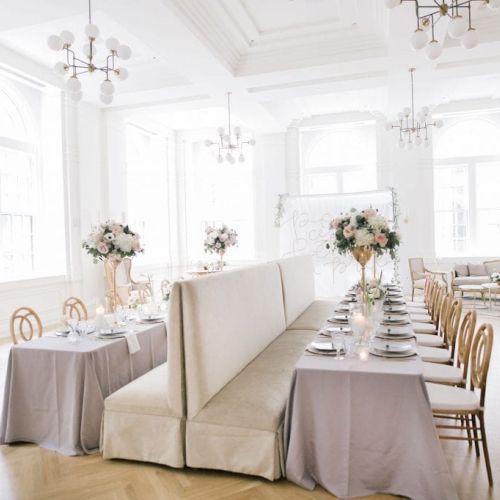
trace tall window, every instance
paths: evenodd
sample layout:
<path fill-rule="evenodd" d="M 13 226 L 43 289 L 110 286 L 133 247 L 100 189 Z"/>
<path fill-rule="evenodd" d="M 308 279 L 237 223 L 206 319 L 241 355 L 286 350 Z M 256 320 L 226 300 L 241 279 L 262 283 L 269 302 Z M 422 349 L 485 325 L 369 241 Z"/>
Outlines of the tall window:
<path fill-rule="evenodd" d="M 376 131 L 374 123 L 369 124 L 337 126 L 324 130 L 303 131 L 301 135 L 302 149 L 302 189 L 304 193 L 309 194 L 343 193 L 365 191 L 375 189 L 377 185 L 376 174 Z"/>
<path fill-rule="evenodd" d="M 129 123 L 126 130 L 127 146 L 126 154 L 128 222 L 133 230 L 138 232 L 145 247 L 145 254 L 139 258 L 138 263 L 146 265 L 164 264 L 170 260 L 170 241 L 168 199 L 168 143 L 167 138 L 144 130 Z"/>
<path fill-rule="evenodd" d="M 16 102 L 14 94 L 9 93 L 0 87 L 0 275 L 3 281 L 26 276 L 34 270 L 34 240 L 33 236 L 37 194 L 37 174 L 35 166 L 35 146 L 33 138 L 29 132 L 28 117 L 24 114 L 20 102 Z"/>
<path fill-rule="evenodd" d="M 201 142 L 194 142 L 188 152 L 187 163 L 186 194 L 186 218 L 188 259 L 192 261 L 208 259 L 208 255 L 204 254 L 203 243 L 206 226 L 224 223 L 236 230 L 239 235 L 239 242 L 237 247 L 231 249 L 228 258 L 232 260 L 249 260 L 255 258 L 254 225 L 254 213 L 253 164 L 251 151 L 246 151 L 246 162 L 232 165 L 226 163 L 218 164 L 215 157 L 217 151 L 207 147 Z"/>
<path fill-rule="evenodd" d="M 441 256 L 470 255 L 486 256 L 498 254 L 500 239 L 500 125 L 489 119 L 475 118 L 460 121 L 446 127 L 437 142 L 434 153 L 435 161 L 434 178 L 436 255 Z"/>

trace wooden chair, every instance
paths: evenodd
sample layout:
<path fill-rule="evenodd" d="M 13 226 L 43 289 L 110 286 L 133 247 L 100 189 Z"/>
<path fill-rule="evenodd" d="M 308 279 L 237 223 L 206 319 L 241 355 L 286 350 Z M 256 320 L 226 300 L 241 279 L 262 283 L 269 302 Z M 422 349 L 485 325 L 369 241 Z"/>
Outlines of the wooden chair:
<path fill-rule="evenodd" d="M 43 333 L 43 329 L 41 321 L 37 313 L 32 309 L 28 307 L 20 307 L 13 312 L 10 319 L 10 332 L 13 343 L 18 344 L 17 334 L 25 342 L 32 340 L 35 335 L 41 337 Z M 27 328 L 29 332 L 25 332 Z"/>
<path fill-rule="evenodd" d="M 409 264 L 411 281 L 412 285 L 412 301 L 414 300 L 415 290 L 424 290 L 425 286 L 425 280 L 426 276 L 431 276 L 435 278 L 440 278 L 446 285 L 446 273 L 444 272 L 432 271 L 426 268 L 424 263 L 424 259 L 419 257 L 419 258 L 408 258 Z"/>
<path fill-rule="evenodd" d="M 169 296 L 172 283 L 169 280 L 165 279 L 161 281 L 160 289 L 161 289 L 162 298 L 164 299 L 168 296 Z"/>
<path fill-rule="evenodd" d="M 83 301 L 76 297 L 69 297 L 63 304 L 62 312 L 64 317 L 75 319 L 79 321 L 84 321 L 88 320 L 88 314 L 87 309 Z"/>
<path fill-rule="evenodd" d="M 124 258 L 122 262 L 125 272 L 127 281 L 130 285 L 131 290 L 135 290 L 139 292 L 139 295 L 141 303 L 145 303 L 149 297 L 151 297 L 153 292 L 152 287 L 151 281 L 149 277 L 145 280 L 137 281 L 133 279 L 132 274 L 132 258 Z"/>
<path fill-rule="evenodd" d="M 437 424 L 436 428 L 454 431 L 468 431 L 468 436 L 452 434 L 439 435 L 440 439 L 467 440 L 470 445 L 474 442 L 477 457 L 480 456 L 479 444 L 481 441 L 485 459 L 489 485 L 493 486 L 493 479 L 487 443 L 484 418 L 486 386 L 493 344 L 493 327 L 489 324 L 482 324 L 474 336 L 470 352 L 470 368 L 471 372 L 469 388 L 447 386 L 442 384 L 426 383 L 432 410 L 436 419 L 447 419 L 454 420 L 455 424 Z M 479 397 L 475 391 L 479 390 Z"/>
<path fill-rule="evenodd" d="M 424 362 L 423 374 L 425 381 L 430 382 L 465 387 L 468 376 L 470 353 L 471 346 L 476 326 L 477 314 L 475 310 L 466 313 L 461 322 L 456 338 L 456 356 L 452 353 L 453 366 L 428 362 Z"/>

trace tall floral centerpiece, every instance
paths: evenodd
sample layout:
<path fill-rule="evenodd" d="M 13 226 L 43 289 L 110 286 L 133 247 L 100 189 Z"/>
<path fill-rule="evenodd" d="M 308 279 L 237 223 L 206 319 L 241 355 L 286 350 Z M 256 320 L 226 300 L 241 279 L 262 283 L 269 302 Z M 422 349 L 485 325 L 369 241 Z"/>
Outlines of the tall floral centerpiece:
<path fill-rule="evenodd" d="M 399 232 L 391 230 L 388 221 L 373 208 L 368 208 L 363 210 L 352 209 L 348 214 L 342 214 L 331 221 L 330 226 L 332 233 L 332 245 L 334 250 L 343 255 L 351 253 L 361 266 L 361 287 L 366 297 L 366 290 L 365 267 L 368 261 L 375 255 L 379 256 L 388 252 L 393 260 L 395 256 L 395 251 L 400 242 Z"/>
<path fill-rule="evenodd" d="M 206 237 L 204 243 L 205 253 L 214 253 L 220 256 L 220 269 L 223 270 L 223 258 L 228 249 L 238 243 L 238 233 L 224 224 L 219 227 L 212 227 L 210 226 L 206 228 Z"/>
<path fill-rule="evenodd" d="M 82 243 L 82 246 L 93 259 L 95 264 L 102 260 L 109 273 L 112 287 L 111 308 L 114 313 L 117 305 L 116 276 L 116 270 L 123 258 L 130 257 L 134 257 L 143 251 L 139 234 L 132 231 L 128 226 L 112 220 L 109 220 L 96 226 L 92 226 L 90 234 Z"/>

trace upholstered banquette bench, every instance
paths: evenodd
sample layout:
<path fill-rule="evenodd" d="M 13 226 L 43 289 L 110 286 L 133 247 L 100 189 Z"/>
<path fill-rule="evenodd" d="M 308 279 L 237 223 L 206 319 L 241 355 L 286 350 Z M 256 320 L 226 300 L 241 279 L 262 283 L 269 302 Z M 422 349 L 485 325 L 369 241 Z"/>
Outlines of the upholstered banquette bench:
<path fill-rule="evenodd" d="M 182 281 L 174 286 L 168 327 L 169 347 L 167 366 L 149 373 L 108 397 L 105 403 L 102 446 L 104 458 L 124 458 L 156 462 L 177 467 L 184 465 L 197 468 L 217 469 L 261 476 L 271 480 L 279 478 L 284 473 L 283 422 L 294 366 L 308 344 L 333 310 L 333 302 L 315 300 L 313 263 L 310 256 L 299 256 L 197 279 Z M 169 401 L 170 386 L 174 387 L 175 405 Z M 165 384 L 161 386 L 161 369 L 165 375 Z"/>

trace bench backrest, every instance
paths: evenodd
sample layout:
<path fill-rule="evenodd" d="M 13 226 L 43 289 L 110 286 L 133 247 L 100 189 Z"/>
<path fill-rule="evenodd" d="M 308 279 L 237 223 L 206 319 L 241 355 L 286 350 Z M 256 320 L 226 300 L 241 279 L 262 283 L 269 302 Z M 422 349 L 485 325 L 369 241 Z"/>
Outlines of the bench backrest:
<path fill-rule="evenodd" d="M 187 414 L 188 418 L 194 418 L 211 398 L 215 395 L 285 330 L 285 318 L 280 270 L 277 263 L 269 263 L 231 271 L 227 271 L 214 275 L 182 282 L 182 293 Z"/>
<path fill-rule="evenodd" d="M 311 255 L 301 255 L 282 259 L 277 261 L 280 268 L 283 288 L 283 292 L 286 322 L 287 327 L 291 325 L 311 304 L 315 298 L 314 269 L 313 259 Z"/>

